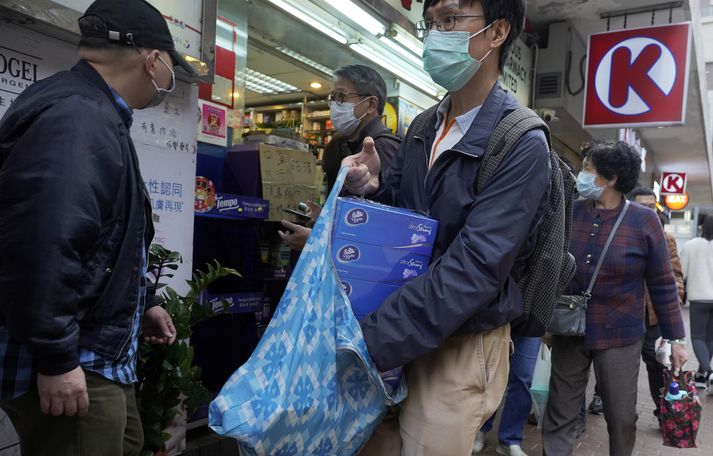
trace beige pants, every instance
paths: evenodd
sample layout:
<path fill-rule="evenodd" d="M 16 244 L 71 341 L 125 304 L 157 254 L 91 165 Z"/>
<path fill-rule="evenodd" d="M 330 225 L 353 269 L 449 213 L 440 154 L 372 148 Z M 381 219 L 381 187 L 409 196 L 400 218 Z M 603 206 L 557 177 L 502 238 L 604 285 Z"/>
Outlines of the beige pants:
<path fill-rule="evenodd" d="M 488 332 L 449 338 L 442 346 L 412 362 L 407 368 L 408 396 L 401 405 L 399 415 L 388 414 L 361 452 L 359 456 L 470 456 L 475 435 L 485 421 L 497 410 L 507 386 L 511 343 L 509 324 Z"/>

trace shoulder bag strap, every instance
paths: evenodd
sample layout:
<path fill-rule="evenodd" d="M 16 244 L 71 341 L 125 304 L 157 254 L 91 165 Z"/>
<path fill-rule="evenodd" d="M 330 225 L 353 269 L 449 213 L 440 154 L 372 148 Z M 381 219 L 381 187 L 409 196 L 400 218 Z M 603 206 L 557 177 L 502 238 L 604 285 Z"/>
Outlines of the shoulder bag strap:
<path fill-rule="evenodd" d="M 608 238 L 601 255 L 596 266 L 594 273 L 590 281 L 589 286 L 584 296 L 588 299 L 591 297 L 591 293 L 597 277 L 600 271 L 603 261 L 608 250 L 614 238 L 615 234 L 619 227 L 630 204 L 630 200 L 626 200 L 623 208 Z"/>

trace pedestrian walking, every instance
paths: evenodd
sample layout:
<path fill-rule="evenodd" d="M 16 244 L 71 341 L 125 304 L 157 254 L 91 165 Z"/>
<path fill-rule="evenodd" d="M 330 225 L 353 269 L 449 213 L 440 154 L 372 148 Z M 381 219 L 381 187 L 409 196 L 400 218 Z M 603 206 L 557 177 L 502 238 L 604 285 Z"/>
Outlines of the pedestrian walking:
<path fill-rule="evenodd" d="M 672 364 L 676 370 L 686 363 L 685 334 L 675 280 L 661 223 L 654 212 L 638 204 L 629 204 L 623 196 L 634 188 L 638 180 L 641 163 L 639 155 L 624 142 L 593 142 L 586 148 L 582 171 L 578 176 L 578 192 L 583 199 L 575 202 L 570 250 L 577 261 L 577 271 L 570 287 L 570 294 L 584 293 L 601 260 L 601 268 L 596 276 L 586 310 L 586 331 L 584 336 L 553 336 L 550 393 L 543 424 L 543 453 L 549 456 L 571 455 L 574 449 L 577 423 L 592 363 L 603 404 L 603 411 L 609 434 L 609 453 L 615 456 L 627 456 L 632 453 L 636 437 L 636 419 L 637 382 L 645 327 L 646 292 L 647 286 L 662 335 L 672 343 Z M 611 247 L 603 256 L 604 247 L 614 230 Z"/>
<path fill-rule="evenodd" d="M 416 29 L 424 39 L 424 66 L 434 80 L 449 91 L 444 100 L 415 119 L 384 180 L 373 140 L 366 138 L 362 151 L 341 161 L 348 168 L 347 190 L 385 203 L 426 213 L 440 222 L 429 271 L 404 285 L 361 322 L 368 349 L 377 367 L 383 372 L 404 365 L 410 394 L 400 406 L 398 420 L 385 420 L 361 453 L 365 455 L 421 455 L 470 456 L 477 430 L 497 409 L 507 384 L 511 340 L 509 322 L 521 314 L 522 298 L 516 280 L 537 236 L 537 227 L 547 206 L 550 177 L 550 154 L 547 140 L 542 130 L 527 131 L 478 194 L 474 194 L 482 153 L 501 119 L 519 107 L 515 97 L 497 83 L 512 44 L 523 28 L 525 9 L 522 0 L 425 0 L 424 17 Z"/>
<path fill-rule="evenodd" d="M 713 371 L 711 367 L 711 358 L 713 354 L 713 216 L 708 215 L 703 219 L 701 235 L 686 242 L 682 249 L 681 258 L 683 274 L 686 281 L 687 297 L 690 303 L 690 318 L 691 336 L 694 352 L 699 364 L 698 369 L 694 377 L 698 387 L 713 388 Z"/>

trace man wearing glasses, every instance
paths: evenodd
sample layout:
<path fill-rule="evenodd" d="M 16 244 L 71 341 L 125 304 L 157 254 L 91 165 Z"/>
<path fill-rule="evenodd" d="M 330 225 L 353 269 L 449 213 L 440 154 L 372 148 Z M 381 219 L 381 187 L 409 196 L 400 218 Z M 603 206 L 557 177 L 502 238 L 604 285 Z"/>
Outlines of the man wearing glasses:
<path fill-rule="evenodd" d="M 340 168 L 342 159 L 359 152 L 365 138 L 369 137 L 374 140 L 381 164 L 381 173 L 385 176 L 391 162 L 397 151 L 401 141 L 399 137 L 394 135 L 381 121 L 386 101 L 386 85 L 382 77 L 372 68 L 362 65 L 349 65 L 337 69 L 334 73 L 335 80 L 332 92 L 329 97 L 330 115 L 333 126 L 337 133 L 325 148 L 322 162 L 322 166 L 327 178 L 327 192 L 331 192 Z M 301 251 L 304 247 L 312 229 L 283 219 L 282 224 L 286 230 L 279 233 L 284 243 L 294 250 Z M 310 207 L 310 216 L 316 218 L 320 208 L 316 204 L 308 203 Z"/>
<path fill-rule="evenodd" d="M 549 146 L 542 130 L 526 132 L 476 196 L 476 180 L 490 135 L 505 116 L 519 107 L 515 97 L 500 86 L 498 80 L 512 44 L 522 30 L 525 16 L 524 0 L 424 0 L 424 20 L 416 27 L 424 41 L 424 67 L 434 81 L 447 89 L 449 94 L 436 106 L 421 114 L 412 124 L 386 177 L 382 176 L 380 160 L 372 141 L 367 137 L 360 153 L 345 159 L 342 164 L 351 168 L 347 180 L 348 190 L 388 204 L 425 212 L 440 222 L 429 271 L 403 286 L 361 323 L 370 354 L 381 372 L 403 365 L 409 389 L 408 396 L 400 406 L 399 422 L 385 420 L 361 454 L 470 456 L 477 430 L 499 405 L 507 385 L 511 342 L 509 323 L 522 312 L 522 296 L 517 285 L 535 241 L 537 227 L 547 206 L 550 174 Z"/>
<path fill-rule="evenodd" d="M 372 68 L 362 65 L 348 65 L 334 71 L 335 80 L 332 92 L 329 98 L 331 121 L 337 134 L 327 146 L 323 155 L 322 165 L 328 181 L 328 191 L 331 191 L 339 171 L 342 159 L 359 152 L 365 137 L 373 137 L 382 165 L 381 172 L 385 174 L 401 142 L 381 121 L 386 101 L 386 85 L 382 77 Z"/>

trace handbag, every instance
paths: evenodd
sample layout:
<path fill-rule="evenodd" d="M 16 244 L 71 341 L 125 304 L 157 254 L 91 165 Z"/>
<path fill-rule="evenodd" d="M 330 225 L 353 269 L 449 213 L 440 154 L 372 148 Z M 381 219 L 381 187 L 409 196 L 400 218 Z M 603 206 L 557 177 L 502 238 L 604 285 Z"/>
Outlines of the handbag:
<path fill-rule="evenodd" d="M 250 359 L 231 376 L 209 408 L 209 425 L 216 433 L 237 439 L 241 455 L 260 456 L 295 455 L 326 456 L 330 455 L 351 456 L 358 454 L 390 407 L 403 400 L 407 394 L 405 378 L 393 379 L 393 385 L 386 385 L 372 361 L 359 325 L 333 265 L 331 253 L 331 234 L 334 223 L 337 202 L 347 171 L 343 167 L 315 225 L 271 321 Z"/>
<path fill-rule="evenodd" d="M 591 297 L 591 293 L 607 252 L 630 204 L 627 199 L 623 208 L 608 238 L 597 264 L 593 275 L 589 283 L 588 289 L 583 294 L 569 295 L 562 295 L 558 300 L 553 311 L 552 319 L 547 331 L 554 335 L 569 336 L 584 336 L 586 329 L 586 319 L 587 305 L 588 301 Z"/>
<path fill-rule="evenodd" d="M 530 388 L 530 392 L 532 399 L 532 404 L 537 420 L 537 425 L 538 429 L 542 429 L 543 420 L 545 409 L 549 396 L 549 387 L 551 372 L 551 349 L 543 342 L 541 342 L 539 351 L 534 370 L 532 383 Z"/>
<path fill-rule="evenodd" d="M 664 383 L 659 400 L 659 412 L 663 441 L 663 446 L 678 448 L 697 448 L 696 439 L 702 417 L 702 407 L 698 392 L 693 380 L 693 371 L 683 371 L 676 375 L 673 371 L 666 369 L 664 373 Z M 685 393 L 680 399 L 673 401 L 666 400 L 666 395 L 670 390 L 671 382 L 678 382 L 679 390 Z"/>

